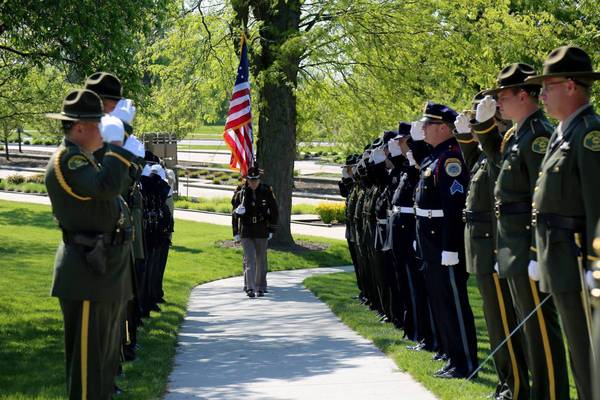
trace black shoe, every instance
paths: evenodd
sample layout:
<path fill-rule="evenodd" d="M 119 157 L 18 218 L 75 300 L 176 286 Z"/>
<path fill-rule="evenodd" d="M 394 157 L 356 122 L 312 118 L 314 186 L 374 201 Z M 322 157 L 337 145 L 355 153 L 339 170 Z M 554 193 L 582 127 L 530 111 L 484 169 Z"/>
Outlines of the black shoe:
<path fill-rule="evenodd" d="M 269 293 L 268 289 L 265 288 L 263 291 L 263 293 Z"/>
<path fill-rule="evenodd" d="M 246 294 L 248 290 L 246 286 L 244 286 L 243 289 L 243 290 Z"/>
<path fill-rule="evenodd" d="M 420 342 L 415 345 L 411 346 L 407 346 L 406 348 L 411 351 L 420 351 L 424 350 L 425 345 L 423 344 L 425 343 Z"/>
<path fill-rule="evenodd" d="M 455 369 L 451 364 L 450 362 L 447 362 L 445 365 L 434 373 L 434 376 L 436 376 L 444 374 L 451 370 Z"/>
<path fill-rule="evenodd" d="M 160 307 L 156 304 L 152 304 L 149 308 L 150 311 L 161 312 L 161 311 Z"/>
<path fill-rule="evenodd" d="M 121 389 L 115 384 L 114 387 L 114 396 L 120 396 L 124 394 L 125 392 Z"/>
<path fill-rule="evenodd" d="M 444 373 L 440 374 L 436 374 L 435 377 L 445 379 L 464 379 L 468 378 L 469 375 L 461 372 L 455 369 L 456 368 L 452 368 L 450 369 Z"/>
<path fill-rule="evenodd" d="M 252 290 L 248 290 L 247 292 L 247 296 L 250 298 L 255 298 L 255 292 Z"/>
<path fill-rule="evenodd" d="M 165 302 L 164 298 L 161 297 L 161 298 L 157 300 L 157 303 L 162 304 L 166 303 L 166 300 Z"/>
<path fill-rule="evenodd" d="M 257 294 L 258 297 L 262 297 L 264 296 L 264 292 L 262 291 L 258 291 Z"/>

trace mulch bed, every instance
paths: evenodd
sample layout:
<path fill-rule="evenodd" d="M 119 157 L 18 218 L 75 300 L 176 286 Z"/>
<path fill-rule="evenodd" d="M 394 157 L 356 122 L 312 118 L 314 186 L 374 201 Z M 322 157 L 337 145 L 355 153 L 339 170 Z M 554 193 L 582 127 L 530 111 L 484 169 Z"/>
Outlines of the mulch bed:
<path fill-rule="evenodd" d="M 294 245 L 291 246 L 287 245 L 270 244 L 269 248 L 280 251 L 284 251 L 288 252 L 299 253 L 309 251 L 321 251 L 325 250 L 331 246 L 326 243 L 322 243 L 312 242 L 300 240 L 296 240 Z M 224 241 L 217 241 L 216 243 L 219 247 L 228 248 L 237 248 L 241 249 L 242 247 L 240 243 L 237 243 L 232 240 L 226 240 Z"/>

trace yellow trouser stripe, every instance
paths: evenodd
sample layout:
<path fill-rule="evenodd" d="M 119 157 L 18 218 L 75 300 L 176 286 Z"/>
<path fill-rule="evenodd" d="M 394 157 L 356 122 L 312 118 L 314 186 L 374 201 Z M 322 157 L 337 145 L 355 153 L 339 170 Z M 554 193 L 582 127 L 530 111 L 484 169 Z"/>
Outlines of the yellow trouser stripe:
<path fill-rule="evenodd" d="M 520 385 L 519 372 L 515 354 L 511 339 L 510 338 L 510 331 L 508 323 L 504 301 L 499 279 L 498 274 L 494 272 L 493 277 L 497 293 L 504 333 L 508 340 L 507 344 L 511 360 L 512 367 L 514 379 L 513 399 L 518 399 Z"/>
<path fill-rule="evenodd" d="M 546 326 L 541 307 L 537 309 L 537 314 L 546 358 L 548 370 L 548 374 L 550 390 L 550 400 L 555 400 L 556 397 L 553 361 Z M 539 294 L 536 285 L 535 281 L 529 279 L 535 306 L 538 307 L 540 303 Z"/>
<path fill-rule="evenodd" d="M 83 302 L 82 314 L 81 337 L 81 386 L 82 400 L 87 400 L 87 381 L 88 349 L 88 334 L 89 324 L 90 302 L 88 299 Z"/>

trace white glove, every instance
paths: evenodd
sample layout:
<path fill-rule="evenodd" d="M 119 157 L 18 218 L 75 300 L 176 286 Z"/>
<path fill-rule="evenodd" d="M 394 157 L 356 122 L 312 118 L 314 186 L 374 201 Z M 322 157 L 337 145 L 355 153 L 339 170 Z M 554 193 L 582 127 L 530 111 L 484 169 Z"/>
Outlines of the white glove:
<path fill-rule="evenodd" d="M 268 241 L 272 239 L 273 235 L 271 232 L 270 232 L 267 239 Z"/>
<path fill-rule="evenodd" d="M 492 118 L 496 113 L 496 102 L 490 95 L 486 95 L 477 106 L 476 113 L 476 120 L 479 122 L 483 122 L 488 120 Z"/>
<path fill-rule="evenodd" d="M 342 178 L 346 179 L 351 177 L 350 176 L 348 173 L 347 168 L 347 167 L 344 166 L 342 169 Z"/>
<path fill-rule="evenodd" d="M 595 280 L 593 276 L 593 271 L 589 270 L 587 270 L 585 274 L 585 282 L 588 289 L 589 290 L 596 288 L 596 285 Z"/>
<path fill-rule="evenodd" d="M 124 129 L 123 122 L 119 119 L 113 116 L 109 115 L 104 115 L 101 119 L 100 126 L 100 130 L 103 141 L 108 143 L 115 142 L 123 142 L 125 132 Z"/>
<path fill-rule="evenodd" d="M 410 167 L 411 166 L 413 166 L 417 164 L 412 153 L 412 151 L 408 151 L 406 154 L 406 158 L 408 159 Z"/>
<path fill-rule="evenodd" d="M 377 148 L 372 152 L 371 157 L 371 161 L 375 164 L 379 164 L 384 161 L 387 158 L 383 149 L 381 148 Z"/>
<path fill-rule="evenodd" d="M 497 261 L 494 266 L 494 269 L 496 273 L 499 273 L 499 266 Z"/>
<path fill-rule="evenodd" d="M 362 161 L 365 161 L 370 158 L 371 151 L 369 150 L 368 150 L 364 152 L 361 158 Z"/>
<path fill-rule="evenodd" d="M 240 242 L 241 238 L 239 234 L 237 236 L 236 234 L 233 238 L 234 242 Z"/>
<path fill-rule="evenodd" d="M 159 176 L 162 180 L 168 183 L 168 181 L 166 177 L 166 173 L 163 167 L 159 164 L 153 164 L 151 167 L 151 168 L 150 172 L 155 174 Z"/>
<path fill-rule="evenodd" d="M 454 252 L 442 251 L 441 260 L 441 264 L 447 266 L 453 266 L 458 264 L 459 262 L 459 256 L 458 252 Z"/>
<path fill-rule="evenodd" d="M 423 127 L 424 123 L 420 121 L 415 121 L 411 123 L 411 127 L 410 134 L 414 142 L 415 141 L 420 141 L 424 140 L 425 137 Z"/>
<path fill-rule="evenodd" d="M 148 164 L 146 164 L 143 169 L 142 172 L 142 176 L 149 176 L 151 172 L 151 166 Z"/>
<path fill-rule="evenodd" d="M 144 157 L 145 153 L 145 149 L 143 143 L 142 143 L 134 136 L 132 135 L 128 137 L 128 138 L 123 146 L 123 148 L 129 151 L 138 157 Z"/>
<path fill-rule="evenodd" d="M 131 99 L 127 99 L 121 98 L 117 103 L 114 110 L 109 114 L 118 118 L 125 123 L 131 126 L 136 114 L 136 108 L 133 104 L 133 102 Z"/>
<path fill-rule="evenodd" d="M 539 276 L 538 266 L 537 261 L 531 260 L 530 261 L 528 267 L 528 272 L 530 280 L 539 281 L 540 277 Z"/>
<path fill-rule="evenodd" d="M 413 242 L 413 248 L 415 252 L 417 249 L 417 243 L 415 239 Z"/>
<path fill-rule="evenodd" d="M 245 206 L 244 208 L 243 204 L 240 204 L 235 210 L 234 212 L 239 215 L 244 215 L 245 213 Z"/>
<path fill-rule="evenodd" d="M 460 133 L 471 133 L 471 127 L 469 117 L 465 112 L 461 112 L 457 117 L 454 124 L 457 132 Z"/>
<path fill-rule="evenodd" d="M 395 157 L 400 155 L 402 153 L 399 140 L 395 139 L 394 140 L 390 140 L 388 143 L 388 147 L 391 157 Z"/>

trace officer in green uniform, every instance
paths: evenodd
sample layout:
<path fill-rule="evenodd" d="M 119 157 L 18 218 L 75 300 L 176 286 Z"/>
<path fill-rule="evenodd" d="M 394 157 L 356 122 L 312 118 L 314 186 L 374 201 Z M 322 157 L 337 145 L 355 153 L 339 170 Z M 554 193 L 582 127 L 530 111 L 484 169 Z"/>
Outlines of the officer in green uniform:
<path fill-rule="evenodd" d="M 248 297 L 253 298 L 257 295 L 262 298 L 267 288 L 267 243 L 271 238 L 277 227 L 278 221 L 278 208 L 272 188 L 260 182 L 261 172 L 256 164 L 248 170 L 245 184 L 238 187 L 234 194 L 232 201 L 233 208 L 232 221 L 234 240 L 241 241 L 244 252 L 244 274 Z"/>
<path fill-rule="evenodd" d="M 46 171 L 45 181 L 53 212 L 63 233 L 63 240 L 57 251 L 51 295 L 58 297 L 64 319 L 67 386 L 70 399 L 111 399 L 113 392 L 115 369 L 112 363 L 113 350 L 120 345 L 113 333 L 118 330 L 119 310 L 132 296 L 131 255 L 131 222 L 128 209 L 120 194 L 134 155 L 118 145 L 108 145 L 108 150 L 99 164 L 94 158 L 92 153 L 103 145 L 98 124 L 104 112 L 100 98 L 93 92 L 86 90 L 75 90 L 66 95 L 61 113 L 47 114 L 49 118 L 61 120 L 65 133 L 64 141 L 51 158 Z"/>
<path fill-rule="evenodd" d="M 552 294 L 567 338 L 572 368 L 577 388 L 579 399 L 592 399 L 590 366 L 591 344 L 591 311 L 587 289 L 584 283 L 584 273 L 592 268 L 593 257 L 591 251 L 596 225 L 600 217 L 600 188 L 597 183 L 600 170 L 600 118 L 589 103 L 591 87 L 594 80 L 600 79 L 600 72 L 594 72 L 589 54 L 577 47 L 563 46 L 552 51 L 545 61 L 542 74 L 529 78 L 527 82 L 542 83 L 543 87 L 541 98 L 549 115 L 557 119 L 559 123 L 553 134 L 546 154 L 542 163 L 533 198 L 534 217 L 541 273 L 540 287 L 542 291 Z"/>
<path fill-rule="evenodd" d="M 497 258 L 500 278 L 507 278 L 519 321 L 523 321 L 544 300 L 544 305 L 524 324 L 527 367 L 531 373 L 530 399 L 568 399 L 569 391 L 565 353 L 557 312 L 552 301 L 539 293 L 534 230 L 531 226 L 531 200 L 540 164 L 545 153 L 552 128 L 538 105 L 539 86 L 524 82 L 526 78 L 535 75 L 534 69 L 526 64 L 516 63 L 503 68 L 498 77 L 498 87 L 488 92 L 497 96 L 501 118 L 512 120 L 514 124 L 501 139 L 494 117 L 496 113 L 496 102 L 488 95 L 477 105 L 476 116 L 477 123 L 473 126 L 488 160 L 500 169 L 494 191 L 496 203 L 497 229 Z"/>
<path fill-rule="evenodd" d="M 498 168 L 490 163 L 479 145 L 477 136 L 472 134 L 470 121 L 474 111 L 460 113 L 455 122 L 456 136 L 471 176 L 463 217 L 465 224 L 465 243 L 467 271 L 476 277 L 483 304 L 484 315 L 492 349 L 496 349 L 509 335 L 517 325 L 515 312 L 511 295 L 506 279 L 500 279 L 494 267 L 496 258 L 495 252 L 496 220 L 494 212 L 493 190 L 498 174 Z M 529 394 L 529 385 L 524 353 L 521 345 L 520 334 L 508 339 L 506 344 L 500 347 L 493 357 L 499 380 L 494 397 L 498 399 L 527 399 Z M 474 97 L 473 106 L 475 108 L 484 95 L 481 91 Z"/>

